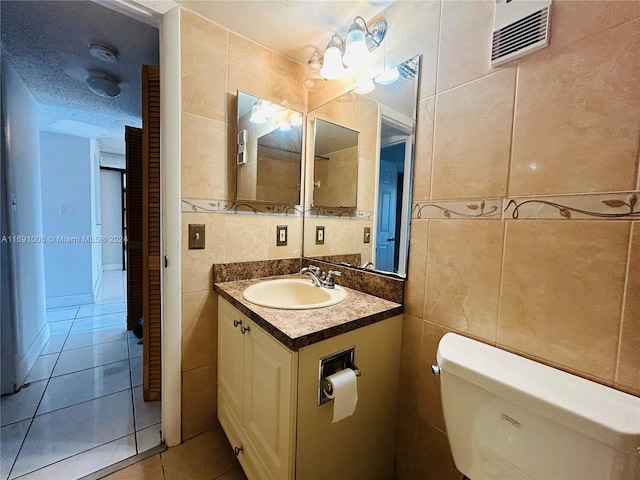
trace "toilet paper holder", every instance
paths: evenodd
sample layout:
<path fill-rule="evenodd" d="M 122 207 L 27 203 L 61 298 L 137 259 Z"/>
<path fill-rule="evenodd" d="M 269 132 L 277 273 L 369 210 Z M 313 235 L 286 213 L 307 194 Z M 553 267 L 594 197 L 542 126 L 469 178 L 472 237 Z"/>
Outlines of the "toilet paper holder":
<path fill-rule="evenodd" d="M 318 392 L 318 406 L 333 400 L 326 395 L 332 395 L 332 385 L 325 379 L 331 375 L 347 368 L 352 369 L 357 377 L 361 376 L 361 370 L 354 364 L 355 356 L 355 346 L 352 346 L 319 359 Z"/>

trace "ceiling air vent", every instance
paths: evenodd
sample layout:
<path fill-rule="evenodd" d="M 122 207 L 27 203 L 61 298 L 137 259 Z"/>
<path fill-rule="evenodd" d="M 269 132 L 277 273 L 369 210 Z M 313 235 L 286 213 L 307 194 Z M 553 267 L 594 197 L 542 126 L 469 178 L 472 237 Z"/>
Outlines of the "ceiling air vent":
<path fill-rule="evenodd" d="M 496 0 L 496 7 L 494 21 L 494 27 L 492 43 L 491 66 L 497 66 L 545 47 L 549 44 L 549 19 L 551 0 Z"/>

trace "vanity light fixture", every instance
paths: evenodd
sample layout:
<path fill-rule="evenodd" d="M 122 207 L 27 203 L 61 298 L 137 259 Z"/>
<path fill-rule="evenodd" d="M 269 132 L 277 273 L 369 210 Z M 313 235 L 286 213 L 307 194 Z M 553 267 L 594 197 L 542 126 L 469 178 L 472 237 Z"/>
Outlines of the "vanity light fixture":
<path fill-rule="evenodd" d="M 346 70 L 343 64 L 344 43 L 339 35 L 333 35 L 330 41 L 327 45 L 324 56 L 323 65 L 320 72 L 322 77 L 328 80 L 335 80 L 344 77 Z"/>
<path fill-rule="evenodd" d="M 300 113 L 294 112 L 291 117 L 290 122 L 291 125 L 294 126 L 301 126 L 302 124 L 302 116 Z"/>
<path fill-rule="evenodd" d="M 304 88 L 314 91 L 320 90 L 325 87 L 326 81 L 321 74 L 321 69 L 323 65 L 323 59 L 321 53 L 315 50 L 308 62 L 304 84 Z"/>
<path fill-rule="evenodd" d="M 392 84 L 401 76 L 397 67 L 395 67 L 385 71 L 381 74 L 375 77 L 375 82 L 382 85 Z"/>
<path fill-rule="evenodd" d="M 356 21 L 360 18 L 364 24 L 362 17 L 356 17 L 350 27 L 346 39 L 343 60 L 344 64 L 348 66 L 357 67 L 366 63 L 369 57 L 369 50 L 367 49 L 364 30 L 366 29 L 366 22 L 363 29 Z"/>
<path fill-rule="evenodd" d="M 350 26 L 345 41 L 338 33 L 332 36 L 325 50 L 324 57 L 318 50 L 314 51 L 308 63 L 304 87 L 309 90 L 319 90 L 325 87 L 324 80 L 336 80 L 344 77 L 347 72 L 346 67 L 360 68 L 369 61 L 371 52 L 378 48 L 386 35 L 387 23 L 379 18 L 368 27 L 363 17 L 357 16 Z"/>
<path fill-rule="evenodd" d="M 262 104 L 262 100 L 257 100 L 254 104 L 251 110 L 251 115 L 248 121 L 255 124 L 263 124 L 267 122 L 267 117 L 266 119 L 265 111 Z"/>
<path fill-rule="evenodd" d="M 366 77 L 359 80 L 356 87 L 353 90 L 354 93 L 361 95 L 371 93 L 375 88 L 374 81 L 370 78 L 366 78 Z"/>

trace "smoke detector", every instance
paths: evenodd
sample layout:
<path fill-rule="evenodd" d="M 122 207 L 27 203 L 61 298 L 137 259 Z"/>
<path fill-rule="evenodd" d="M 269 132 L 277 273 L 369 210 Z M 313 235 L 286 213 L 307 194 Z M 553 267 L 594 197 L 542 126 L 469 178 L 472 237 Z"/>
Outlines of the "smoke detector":
<path fill-rule="evenodd" d="M 116 48 L 109 45 L 104 42 L 98 43 L 89 43 L 89 53 L 95 58 L 107 63 L 116 63 L 118 58 L 118 52 Z"/>
<path fill-rule="evenodd" d="M 88 76 L 85 81 L 90 90 L 96 94 L 103 97 L 112 98 L 117 97 L 121 91 L 118 80 L 114 77 L 106 72 L 94 71 L 90 71 Z"/>
<path fill-rule="evenodd" d="M 550 17 L 551 0 L 496 0 L 491 58 L 491 66 L 497 66 L 549 46 Z"/>

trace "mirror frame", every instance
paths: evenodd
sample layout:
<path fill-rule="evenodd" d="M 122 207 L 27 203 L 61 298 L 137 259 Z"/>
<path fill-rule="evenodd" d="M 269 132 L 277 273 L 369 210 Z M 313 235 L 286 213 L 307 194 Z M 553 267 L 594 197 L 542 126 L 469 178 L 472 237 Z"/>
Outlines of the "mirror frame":
<path fill-rule="evenodd" d="M 372 217 L 353 208 L 322 208 L 313 206 L 313 152 L 315 129 L 315 113 L 320 109 L 346 95 L 355 95 L 351 92 L 347 92 L 315 108 L 307 113 L 307 154 L 305 160 L 305 185 L 303 243 L 303 257 L 310 260 L 317 260 L 362 270 L 362 264 L 355 266 L 353 260 L 359 258 L 359 254 L 353 255 L 345 254 L 309 255 L 308 250 L 308 242 L 313 241 L 313 235 L 309 236 L 307 225 L 317 224 L 319 219 L 324 217 L 328 220 L 338 218 L 354 220 L 365 219 L 372 219 L 370 246 L 372 260 L 376 255 L 375 231 L 377 227 L 378 217 L 380 162 L 380 152 L 382 148 L 380 134 L 384 117 L 389 120 L 385 113 L 384 105 L 379 103 L 380 107 L 377 136 L 377 149 L 375 161 L 374 210 Z M 413 177 L 415 158 L 415 147 L 417 116 L 419 98 L 421 54 L 400 63 L 399 68 L 407 67 L 407 74 L 413 78 L 413 85 L 409 93 L 412 110 L 412 125 L 410 133 L 406 132 L 405 144 L 411 149 L 405 155 L 402 202 L 398 267 L 397 271 L 381 270 L 377 268 L 367 268 L 367 271 L 403 279 L 407 279 L 411 216 Z M 373 96 L 363 95 L 363 97 L 374 98 Z"/>

